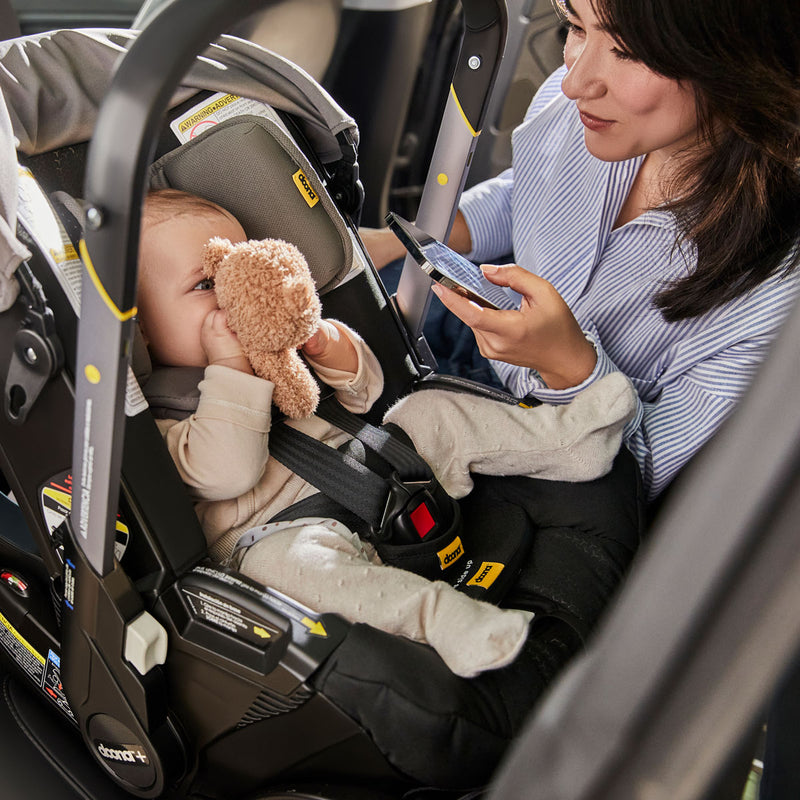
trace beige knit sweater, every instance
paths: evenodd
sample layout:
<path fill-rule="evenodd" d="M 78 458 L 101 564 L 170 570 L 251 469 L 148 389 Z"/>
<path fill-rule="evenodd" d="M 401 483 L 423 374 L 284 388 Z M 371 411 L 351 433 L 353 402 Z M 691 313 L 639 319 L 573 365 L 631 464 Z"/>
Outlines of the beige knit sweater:
<path fill-rule="evenodd" d="M 269 440 L 273 383 L 223 366 L 208 366 L 200 385 L 200 399 L 195 413 L 183 420 L 161 420 L 157 422 L 182 479 L 195 502 L 195 508 L 208 543 L 211 556 L 220 562 L 228 557 L 241 533 L 268 520 L 279 511 L 317 491 L 308 483 L 269 456 Z M 359 356 L 356 374 L 327 369 L 309 361 L 322 380 L 336 390 L 336 398 L 355 414 L 368 411 L 383 390 L 383 374 L 375 356 L 358 335 L 347 330 Z M 336 448 L 350 437 L 316 416 L 288 422 L 295 428 Z"/>

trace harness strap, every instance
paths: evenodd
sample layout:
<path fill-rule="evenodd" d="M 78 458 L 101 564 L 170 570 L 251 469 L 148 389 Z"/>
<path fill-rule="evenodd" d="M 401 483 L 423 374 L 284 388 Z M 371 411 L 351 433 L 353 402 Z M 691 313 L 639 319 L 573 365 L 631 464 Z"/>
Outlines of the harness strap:
<path fill-rule="evenodd" d="M 285 424 L 272 426 L 269 441 L 270 457 L 274 458 L 308 482 L 374 527 L 379 525 L 384 513 L 390 493 L 385 480 L 352 457 L 321 442 Z"/>
<path fill-rule="evenodd" d="M 413 545 L 415 559 L 420 558 L 419 545 L 426 551 L 423 560 L 435 555 L 438 538 L 452 535 L 459 522 L 458 507 L 437 482 L 430 467 L 403 438 L 401 433 L 396 434 L 365 422 L 340 405 L 333 396 L 321 401 L 317 412 L 319 416 L 355 438 L 337 450 L 284 424 L 273 426 L 270 436 L 270 455 L 307 481 L 339 506 L 354 514 L 368 526 L 363 535 L 375 543 L 383 557 L 393 543 L 410 556 L 407 545 Z M 353 442 L 363 447 L 363 457 L 354 446 Z"/>
<path fill-rule="evenodd" d="M 361 419 L 344 408 L 332 395 L 321 400 L 316 413 L 330 423 L 356 438 L 391 465 L 403 480 L 411 482 L 429 481 L 434 477 L 429 466 L 413 448 L 404 444 L 386 429 L 377 427 Z"/>

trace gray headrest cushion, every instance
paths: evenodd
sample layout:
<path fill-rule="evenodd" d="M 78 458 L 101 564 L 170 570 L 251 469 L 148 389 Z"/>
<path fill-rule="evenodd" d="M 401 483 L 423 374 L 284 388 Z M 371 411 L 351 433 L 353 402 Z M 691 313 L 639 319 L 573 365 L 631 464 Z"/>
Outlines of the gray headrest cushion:
<path fill-rule="evenodd" d="M 151 188 L 176 188 L 196 194 L 219 204 L 237 217 L 250 239 L 273 238 L 283 239 L 297 246 L 308 262 L 318 290 L 322 294 L 337 285 L 350 270 L 353 258 L 353 244 L 346 226 L 317 173 L 297 146 L 273 120 L 247 115 L 224 121 L 159 159 L 152 167 Z"/>

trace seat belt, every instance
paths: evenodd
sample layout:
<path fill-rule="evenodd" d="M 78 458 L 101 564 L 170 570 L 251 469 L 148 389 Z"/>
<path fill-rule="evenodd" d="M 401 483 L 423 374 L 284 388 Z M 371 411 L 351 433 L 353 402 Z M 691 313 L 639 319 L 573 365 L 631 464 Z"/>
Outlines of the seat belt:
<path fill-rule="evenodd" d="M 417 453 L 389 431 L 365 422 L 347 410 L 332 396 L 322 400 L 317 410 L 317 415 L 354 437 L 387 464 L 388 470 L 384 476 L 349 454 L 333 448 L 285 424 L 272 426 L 269 447 L 271 456 L 369 525 L 368 538 L 376 544 L 387 542 L 417 544 L 436 528 L 448 528 L 452 525 L 455 503 L 438 484 L 429 466 Z"/>
<path fill-rule="evenodd" d="M 334 517 L 372 543 L 384 563 L 411 571 L 433 580 L 442 580 L 468 595 L 491 602 L 500 602 L 517 576 L 532 544 L 532 524 L 516 503 L 496 507 L 491 518 L 476 525 L 466 516 L 462 525 L 461 507 L 439 484 L 427 463 L 388 426 L 383 428 L 371 425 L 342 407 L 332 396 L 321 401 L 317 415 L 359 440 L 369 452 L 390 466 L 384 475 L 372 465 L 314 439 L 285 424 L 275 424 L 270 433 L 270 455 L 321 491 L 278 513 L 272 521 L 324 516 Z M 367 532 L 357 526 L 363 519 Z"/>

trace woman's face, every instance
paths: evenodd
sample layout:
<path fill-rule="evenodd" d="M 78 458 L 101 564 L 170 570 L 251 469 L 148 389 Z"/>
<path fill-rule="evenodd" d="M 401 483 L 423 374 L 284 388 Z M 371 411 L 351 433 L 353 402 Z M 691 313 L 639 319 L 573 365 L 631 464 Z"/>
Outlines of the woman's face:
<path fill-rule="evenodd" d="M 620 161 L 652 152 L 664 161 L 681 148 L 694 143 L 696 139 L 697 119 L 694 93 L 689 86 L 654 73 L 640 62 L 633 60 L 622 51 L 608 32 L 602 29 L 589 0 L 567 0 L 565 6 L 570 27 L 563 56 L 568 70 L 561 84 L 566 96 L 575 101 L 584 127 L 585 144 L 591 154 L 604 161 Z"/>

